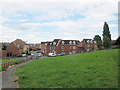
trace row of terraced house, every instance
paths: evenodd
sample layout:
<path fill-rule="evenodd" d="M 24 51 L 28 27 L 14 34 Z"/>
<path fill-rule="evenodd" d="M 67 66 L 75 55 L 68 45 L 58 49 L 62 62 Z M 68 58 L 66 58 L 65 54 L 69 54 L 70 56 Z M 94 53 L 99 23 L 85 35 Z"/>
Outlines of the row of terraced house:
<path fill-rule="evenodd" d="M 65 53 L 66 55 L 79 53 L 84 52 L 94 51 L 97 50 L 97 46 L 96 41 L 95 41 L 91 39 L 84 39 L 80 42 L 79 40 L 70 40 L 54 39 L 53 41 L 41 42 L 41 44 L 28 44 L 24 41 L 20 39 L 16 39 L 16 40 L 8 44 L 7 45 L 6 50 L 1 50 L 0 48 L 0 57 L 8 57 L 15 56 L 24 52 L 28 52 L 29 54 L 29 50 L 32 48 L 33 50 L 37 48 L 41 49 L 41 52 L 46 54 L 47 56 L 50 53 L 57 53 L 55 54 Z"/>
<path fill-rule="evenodd" d="M 50 53 L 57 53 L 55 54 L 65 53 L 66 55 L 80 53 L 86 52 L 95 51 L 98 49 L 97 46 L 96 41 L 95 41 L 91 39 L 84 39 L 80 42 L 79 40 L 68 40 L 56 39 L 52 40 L 54 41 L 41 42 L 41 52 L 42 52 L 48 55 Z"/>

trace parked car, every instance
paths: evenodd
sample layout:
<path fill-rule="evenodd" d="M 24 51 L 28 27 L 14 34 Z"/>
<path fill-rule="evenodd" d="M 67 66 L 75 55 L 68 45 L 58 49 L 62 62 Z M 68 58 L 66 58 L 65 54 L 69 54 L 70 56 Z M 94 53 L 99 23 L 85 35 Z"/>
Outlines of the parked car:
<path fill-rule="evenodd" d="M 15 55 L 18 57 L 22 57 L 22 54 L 17 54 L 19 55 Z"/>
<path fill-rule="evenodd" d="M 62 53 L 58 54 L 58 56 L 62 56 L 67 55 L 65 53 Z"/>
<path fill-rule="evenodd" d="M 57 54 L 53 53 L 49 53 L 48 56 L 52 57 L 53 56 L 57 56 Z"/>
<path fill-rule="evenodd" d="M 22 54 L 23 57 L 27 55 L 26 54 Z"/>
<path fill-rule="evenodd" d="M 35 54 L 31 53 L 31 57 L 32 56 Z"/>
<path fill-rule="evenodd" d="M 38 53 L 38 56 L 41 57 L 43 55 L 40 53 Z"/>

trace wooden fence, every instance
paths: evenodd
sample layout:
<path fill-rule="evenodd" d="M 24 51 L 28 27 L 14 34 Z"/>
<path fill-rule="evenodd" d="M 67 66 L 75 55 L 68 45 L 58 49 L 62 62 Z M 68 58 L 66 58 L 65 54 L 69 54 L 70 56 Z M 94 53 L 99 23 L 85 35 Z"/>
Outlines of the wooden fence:
<path fill-rule="evenodd" d="M 3 62 L 0 67 L 0 71 L 4 71 L 10 66 L 15 65 L 26 61 L 24 60 L 17 60 L 13 61 Z"/>

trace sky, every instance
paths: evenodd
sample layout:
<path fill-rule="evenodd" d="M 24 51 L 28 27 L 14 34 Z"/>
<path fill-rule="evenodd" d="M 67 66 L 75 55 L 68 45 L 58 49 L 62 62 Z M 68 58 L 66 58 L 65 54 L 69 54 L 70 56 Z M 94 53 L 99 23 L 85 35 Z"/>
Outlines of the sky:
<path fill-rule="evenodd" d="M 102 38 L 103 28 L 104 22 L 108 22 L 109 28 L 111 35 L 112 40 L 116 40 L 118 37 L 118 2 L 119 0 L 75 0 L 69 0 L 69 2 L 64 0 L 43 0 L 45 1 L 37 0 L 20 0 L 19 2 L 16 0 L 1 0 L 0 3 L 0 39 L 1 37 L 0 42 L 11 42 L 18 38 L 23 40 L 27 42 L 28 43 L 39 43 L 43 41 L 51 41 L 54 39 L 61 39 L 80 40 L 80 41 L 84 39 L 93 39 L 95 35 L 100 35 Z"/>

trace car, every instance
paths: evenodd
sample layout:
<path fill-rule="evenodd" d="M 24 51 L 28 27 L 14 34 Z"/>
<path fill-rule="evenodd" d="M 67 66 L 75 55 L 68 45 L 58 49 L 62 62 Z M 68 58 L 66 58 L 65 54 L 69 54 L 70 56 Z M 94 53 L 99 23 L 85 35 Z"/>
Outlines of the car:
<path fill-rule="evenodd" d="M 41 57 L 43 55 L 40 53 L 38 53 L 38 56 Z"/>
<path fill-rule="evenodd" d="M 57 54 L 53 53 L 49 53 L 48 56 L 52 57 L 53 56 L 57 56 Z"/>
<path fill-rule="evenodd" d="M 27 55 L 26 54 L 22 54 L 23 57 Z"/>
<path fill-rule="evenodd" d="M 62 53 L 58 54 L 58 56 L 62 56 L 67 55 L 65 53 Z"/>
<path fill-rule="evenodd" d="M 17 54 L 19 55 L 15 55 L 18 57 L 22 57 L 22 54 Z"/>
<path fill-rule="evenodd" d="M 31 57 L 32 56 L 35 54 L 31 53 Z"/>

